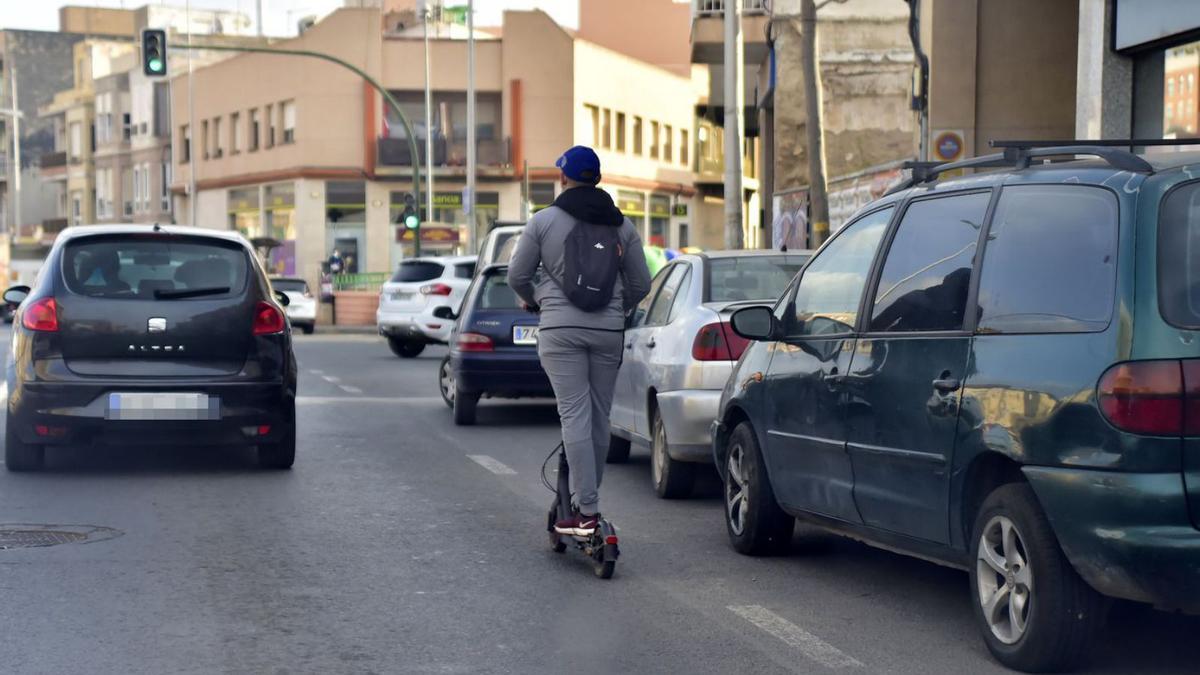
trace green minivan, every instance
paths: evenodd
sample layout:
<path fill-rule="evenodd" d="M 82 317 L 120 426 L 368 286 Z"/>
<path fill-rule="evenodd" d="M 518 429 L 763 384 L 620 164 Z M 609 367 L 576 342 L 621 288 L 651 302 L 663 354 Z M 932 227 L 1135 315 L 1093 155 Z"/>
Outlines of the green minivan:
<path fill-rule="evenodd" d="M 989 157 L 938 167 L 917 167 L 914 180 L 866 207 L 826 242 L 773 307 L 748 307 L 732 315 L 734 331 L 752 340 L 725 387 L 713 431 L 713 453 L 723 478 L 727 529 L 734 548 L 749 555 L 778 552 L 790 545 L 795 518 L 883 547 L 969 570 L 973 605 L 987 646 L 1001 663 L 1032 672 L 1081 665 L 1104 622 L 1110 597 L 1188 611 L 1200 609 L 1200 152 L 1141 155 L 1110 147 L 1040 147 L 1026 143 Z M 947 169 L 1001 165 L 1003 170 L 938 181 Z M 1099 159 L 1048 162 L 1069 155 Z"/>

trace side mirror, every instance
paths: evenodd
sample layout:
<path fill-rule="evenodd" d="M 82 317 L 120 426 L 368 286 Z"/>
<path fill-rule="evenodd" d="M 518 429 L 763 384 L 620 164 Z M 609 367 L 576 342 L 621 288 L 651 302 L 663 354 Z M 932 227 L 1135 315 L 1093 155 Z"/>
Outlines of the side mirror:
<path fill-rule="evenodd" d="M 4 301 L 9 304 L 18 305 L 26 299 L 31 291 L 30 287 L 21 285 L 12 287 L 6 290 L 3 295 Z"/>
<path fill-rule="evenodd" d="M 752 306 L 739 309 L 733 313 L 730 320 L 730 324 L 736 334 L 749 340 L 762 341 L 772 341 L 777 339 L 781 332 L 778 322 L 769 306 Z"/>
<path fill-rule="evenodd" d="M 442 306 L 435 308 L 432 315 L 438 318 L 452 321 L 457 319 L 458 317 L 449 306 Z"/>
<path fill-rule="evenodd" d="M 285 308 L 290 305 L 290 300 L 289 296 L 285 293 L 278 290 L 274 290 L 274 295 L 277 301 Z"/>

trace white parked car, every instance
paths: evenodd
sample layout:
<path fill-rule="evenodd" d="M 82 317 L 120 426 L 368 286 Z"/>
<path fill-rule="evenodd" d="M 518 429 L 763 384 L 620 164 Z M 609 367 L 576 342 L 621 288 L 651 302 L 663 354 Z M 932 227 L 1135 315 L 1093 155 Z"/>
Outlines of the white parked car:
<path fill-rule="evenodd" d="M 734 334 L 727 321 L 736 308 L 778 298 L 812 253 L 807 251 L 736 250 L 684 255 L 675 258 L 655 276 L 649 293 L 632 315 L 625 333 L 625 355 L 619 371 L 611 414 L 612 439 L 608 454 L 609 463 L 627 460 L 632 442 L 650 447 L 652 483 L 660 498 L 686 497 L 691 491 L 697 464 L 712 464 L 710 425 L 716 416 L 722 389 L 748 341 Z"/>
<path fill-rule="evenodd" d="M 318 309 L 318 301 L 311 292 L 307 283 L 304 279 L 291 277 L 271 277 L 270 282 L 274 290 L 284 293 L 289 298 L 289 303 L 285 309 L 285 313 L 293 327 L 301 329 L 306 335 L 314 333 Z"/>
<path fill-rule="evenodd" d="M 478 269 L 481 270 L 493 263 L 507 264 L 510 260 L 524 226 L 519 224 L 514 226 L 500 226 L 489 231 L 480 247 Z"/>
<path fill-rule="evenodd" d="M 404 358 L 413 358 L 420 354 L 428 343 L 447 344 L 454 322 L 449 316 L 457 314 L 476 267 L 477 256 L 455 256 L 451 257 L 422 257 L 403 261 L 391 279 L 382 285 L 376 318 L 379 333 L 386 338 L 393 353 Z"/>

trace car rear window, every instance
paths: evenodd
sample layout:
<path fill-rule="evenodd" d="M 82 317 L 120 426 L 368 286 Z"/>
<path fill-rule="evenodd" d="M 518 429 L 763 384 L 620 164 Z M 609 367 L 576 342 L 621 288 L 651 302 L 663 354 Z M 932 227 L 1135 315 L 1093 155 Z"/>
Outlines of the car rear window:
<path fill-rule="evenodd" d="M 476 308 L 484 310 L 513 310 L 521 308 L 520 302 L 516 294 L 508 285 L 504 274 L 489 274 L 482 281 L 482 287 L 477 297 Z"/>
<path fill-rule="evenodd" d="M 1190 329 L 1200 329 L 1200 182 L 1192 182 L 1172 190 L 1164 200 L 1160 212 L 1158 236 L 1158 286 L 1160 310 L 1164 319 L 1175 326 Z"/>
<path fill-rule="evenodd" d="M 803 266 L 805 258 L 801 256 L 746 256 L 709 259 L 709 285 L 707 302 L 721 302 L 768 299 L 777 298 Z"/>
<path fill-rule="evenodd" d="M 273 279 L 271 282 L 273 288 L 280 291 L 289 292 L 295 292 L 302 293 L 308 290 L 307 284 L 304 280 L 288 279 Z"/>
<path fill-rule="evenodd" d="M 454 273 L 456 278 L 469 279 L 473 278 L 476 267 L 476 263 L 472 261 L 473 262 L 460 263 L 455 266 Z"/>
<path fill-rule="evenodd" d="M 391 282 L 417 282 L 433 280 L 442 276 L 444 269 L 442 264 L 431 261 L 410 261 L 401 263 L 397 271 L 392 277 Z"/>
<path fill-rule="evenodd" d="M 198 297 L 212 298 L 239 294 L 245 290 L 250 264 L 245 250 L 236 244 L 215 240 L 190 237 L 99 236 L 74 240 L 65 246 L 63 256 L 64 281 L 70 293 L 92 297 L 123 299 L 164 299 Z"/>

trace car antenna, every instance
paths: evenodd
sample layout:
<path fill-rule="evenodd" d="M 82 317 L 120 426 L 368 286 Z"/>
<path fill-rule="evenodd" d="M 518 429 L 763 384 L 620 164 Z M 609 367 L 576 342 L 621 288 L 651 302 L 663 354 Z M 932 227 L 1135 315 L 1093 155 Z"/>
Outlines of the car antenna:
<path fill-rule="evenodd" d="M 158 223 L 154 223 L 152 230 L 157 233 L 162 231 L 162 225 Z"/>

